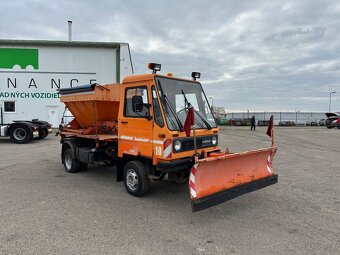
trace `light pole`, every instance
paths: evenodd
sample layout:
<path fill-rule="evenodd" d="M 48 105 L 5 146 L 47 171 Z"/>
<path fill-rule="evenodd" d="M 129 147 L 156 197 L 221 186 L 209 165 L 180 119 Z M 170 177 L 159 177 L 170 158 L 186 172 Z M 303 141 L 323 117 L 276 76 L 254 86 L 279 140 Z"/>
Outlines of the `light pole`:
<path fill-rule="evenodd" d="M 329 108 L 329 114 L 331 111 L 331 98 L 332 94 L 335 94 L 337 92 L 335 91 L 331 92 L 330 91 L 330 95 Z"/>
<path fill-rule="evenodd" d="M 208 98 L 212 100 L 211 107 L 213 107 L 213 98 L 211 97 Z"/>

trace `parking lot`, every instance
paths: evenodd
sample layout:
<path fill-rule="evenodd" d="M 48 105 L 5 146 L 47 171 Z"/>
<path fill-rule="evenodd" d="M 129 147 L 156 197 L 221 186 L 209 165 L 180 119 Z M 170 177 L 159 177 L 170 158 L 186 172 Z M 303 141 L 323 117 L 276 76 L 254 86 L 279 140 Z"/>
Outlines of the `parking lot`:
<path fill-rule="evenodd" d="M 145 197 L 139 198 L 128 195 L 122 183 L 115 183 L 115 168 L 109 166 L 89 167 L 87 171 L 74 174 L 66 173 L 61 163 L 59 138 L 52 135 L 43 140 L 21 145 L 13 144 L 7 139 L 0 139 L 0 254 L 340 254 L 340 205 L 339 201 L 340 189 L 340 130 L 330 130 L 323 127 L 275 127 L 275 141 L 278 147 L 278 151 L 274 160 L 274 169 L 279 175 L 279 183 L 258 191 L 250 193 L 204 211 L 192 213 L 187 185 L 180 185 L 166 181 L 153 184 L 150 192 Z M 221 127 L 219 141 L 222 148 L 228 147 L 233 152 L 270 146 L 270 138 L 265 135 L 265 128 L 258 128 L 254 133 L 247 127 Z"/>

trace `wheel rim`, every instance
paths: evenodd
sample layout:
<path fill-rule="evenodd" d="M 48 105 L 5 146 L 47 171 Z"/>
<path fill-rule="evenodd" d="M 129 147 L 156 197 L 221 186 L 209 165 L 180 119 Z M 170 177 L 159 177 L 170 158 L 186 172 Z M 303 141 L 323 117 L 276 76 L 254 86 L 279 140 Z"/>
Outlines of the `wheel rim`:
<path fill-rule="evenodd" d="M 65 165 L 67 169 L 71 169 L 72 165 L 72 159 L 70 155 L 71 154 L 66 154 L 64 160 Z"/>
<path fill-rule="evenodd" d="M 138 185 L 138 176 L 135 171 L 134 169 L 129 169 L 126 176 L 126 183 L 129 188 L 129 189 L 133 190 L 133 191 L 137 189 Z"/>
<path fill-rule="evenodd" d="M 13 133 L 13 135 L 15 139 L 20 141 L 25 139 L 26 135 L 26 130 L 23 128 L 16 128 Z"/>

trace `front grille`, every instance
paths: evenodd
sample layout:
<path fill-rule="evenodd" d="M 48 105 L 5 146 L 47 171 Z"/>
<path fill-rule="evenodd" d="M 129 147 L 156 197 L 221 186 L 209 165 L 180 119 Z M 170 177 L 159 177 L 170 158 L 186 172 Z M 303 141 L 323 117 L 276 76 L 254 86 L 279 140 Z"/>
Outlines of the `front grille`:
<path fill-rule="evenodd" d="M 216 145 L 213 145 L 212 142 L 211 143 L 213 137 L 219 138 L 218 137 L 214 135 L 210 135 L 208 136 L 204 136 L 196 137 L 197 149 L 198 149 L 215 146 L 219 143 L 217 141 Z M 181 152 L 185 151 L 194 150 L 194 139 L 193 137 L 190 137 L 186 138 L 179 138 L 175 140 L 180 140 L 182 145 L 180 151 L 176 151 L 173 147 L 173 152 Z M 174 142 L 173 143 L 174 145 Z"/>

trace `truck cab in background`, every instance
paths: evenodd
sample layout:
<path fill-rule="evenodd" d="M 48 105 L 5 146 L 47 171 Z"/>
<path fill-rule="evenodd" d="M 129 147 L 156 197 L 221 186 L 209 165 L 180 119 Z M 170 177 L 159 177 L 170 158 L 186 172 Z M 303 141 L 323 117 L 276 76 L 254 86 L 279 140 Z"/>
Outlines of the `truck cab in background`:
<path fill-rule="evenodd" d="M 18 120 L 14 121 L 8 124 L 0 124 L 0 137 L 7 137 L 9 136 L 12 141 L 18 144 L 30 143 L 34 139 L 44 139 L 48 134 L 52 133 L 52 129 L 51 125 L 47 122 L 36 119 L 34 119 L 30 121 Z"/>

